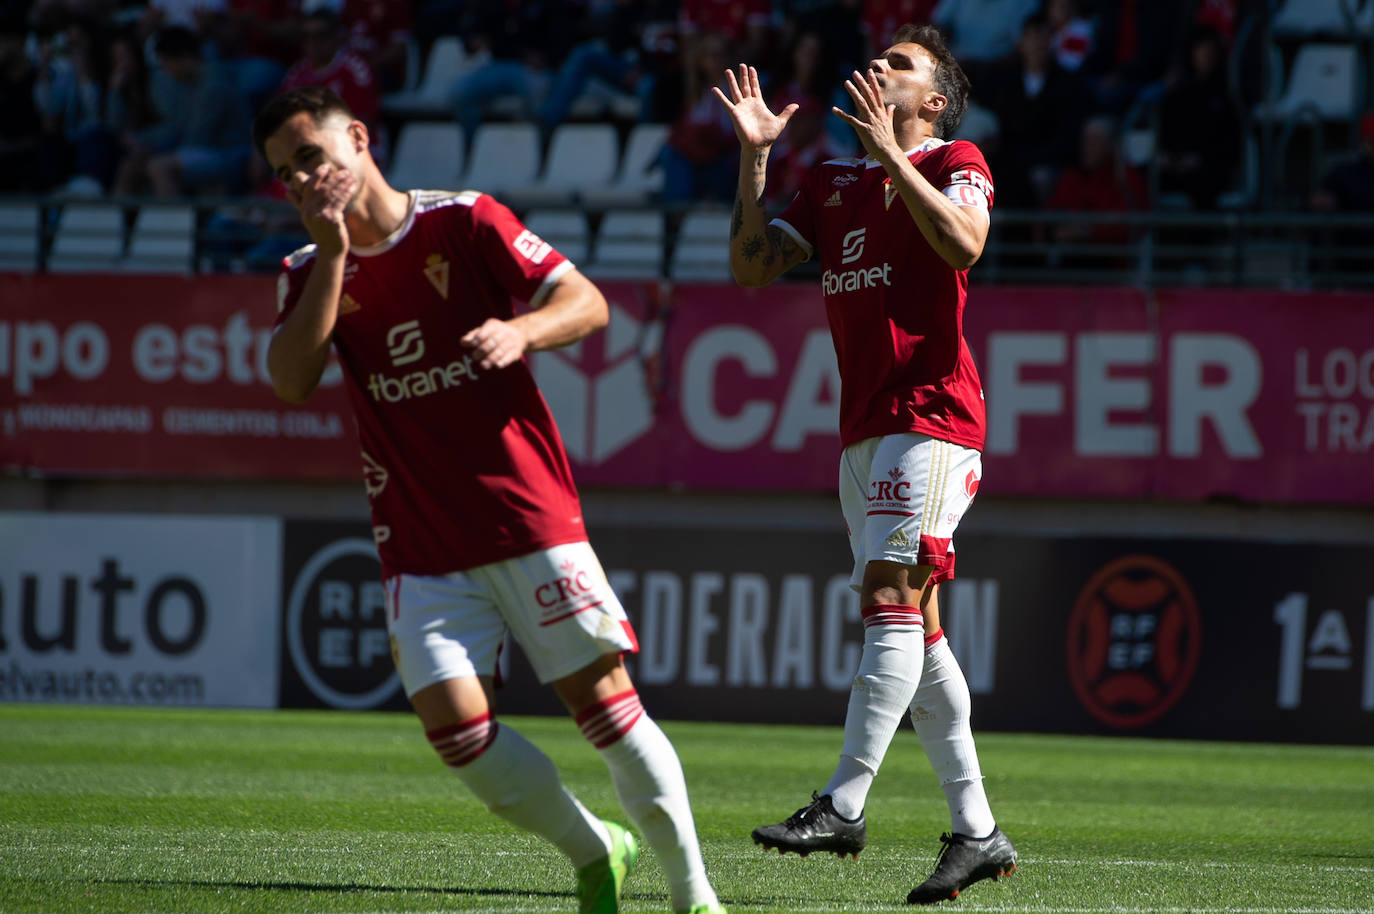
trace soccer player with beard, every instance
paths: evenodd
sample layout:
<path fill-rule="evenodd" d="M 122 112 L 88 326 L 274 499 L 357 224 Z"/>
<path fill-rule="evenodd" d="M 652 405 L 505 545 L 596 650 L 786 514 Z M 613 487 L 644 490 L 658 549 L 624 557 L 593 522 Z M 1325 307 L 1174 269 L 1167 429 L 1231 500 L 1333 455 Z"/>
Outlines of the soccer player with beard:
<path fill-rule="evenodd" d="M 933 874 L 908 894 L 911 904 L 950 900 L 972 882 L 1013 871 L 1017 854 L 990 812 L 969 721 L 971 694 L 939 625 L 938 585 L 954 576 L 953 532 L 979 485 L 985 425 L 981 383 L 962 332 L 968 270 L 981 255 L 987 236 L 994 188 L 984 157 L 971 142 L 945 140 L 964 112 L 969 82 L 933 26 L 899 28 L 892 45 L 846 83 L 855 113 L 834 112 L 852 126 L 868 154 L 862 159 L 834 159 L 813 168 L 782 215 L 766 224 L 763 205 L 768 154 L 797 105 L 772 113 L 763 100 L 756 71 L 745 65 L 727 75 L 730 93 L 715 91 L 731 115 L 742 149 L 739 187 L 730 234 L 731 272 L 743 286 L 764 286 L 813 255 L 820 259 L 824 299 L 842 380 L 840 498 L 855 563 L 851 584 L 860 594 L 866 639 L 847 709 L 840 762 L 826 787 L 784 822 L 754 829 L 754 842 L 782 851 L 858 854 L 866 842 L 865 800 L 902 716 L 908 712 L 947 797 L 952 822 Z"/>
<path fill-rule="evenodd" d="M 577 871 L 577 895 L 582 912 L 613 912 L 639 850 L 634 835 L 593 815 L 565 789 L 551 760 L 512 728 L 496 722 L 493 685 L 499 647 L 507 630 L 519 641 L 539 677 L 553 688 L 607 764 L 620 801 L 658 856 L 670 886 L 674 911 L 723 913 L 704 870 L 680 762 L 672 745 L 643 709 L 621 655 L 637 649 L 636 637 L 589 544 L 562 440 L 524 358 L 525 353 L 572 344 L 608 323 L 608 304 L 595 286 L 497 201 L 479 192 L 400 191 L 389 186 L 370 155 L 367 127 L 326 87 L 307 87 L 284 93 L 261 110 L 254 127 L 254 142 L 284 186 L 314 243 L 287 257 L 278 284 L 278 314 L 267 363 L 278 396 L 303 403 L 318 386 L 332 347 L 337 352 L 357 422 L 376 542 L 383 568 L 388 629 L 399 675 L 429 740 L 443 761 L 494 814 L 546 839 L 568 856 Z M 516 314 L 511 299 L 528 301 L 532 309 Z"/>

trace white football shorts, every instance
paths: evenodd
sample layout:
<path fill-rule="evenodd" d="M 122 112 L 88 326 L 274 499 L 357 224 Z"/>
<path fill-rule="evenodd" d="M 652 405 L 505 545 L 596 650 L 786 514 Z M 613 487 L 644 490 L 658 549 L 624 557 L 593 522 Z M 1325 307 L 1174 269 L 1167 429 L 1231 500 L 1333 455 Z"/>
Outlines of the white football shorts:
<path fill-rule="evenodd" d="M 582 669 L 604 654 L 639 650 L 636 635 L 590 544 L 584 541 L 554 547 L 520 557 L 441 576 L 398 575 L 385 579 L 387 620 L 393 658 L 408 696 L 439 681 L 475 675 L 494 676 L 500 648 L 508 629 L 520 645 L 542 683 L 552 682 Z"/>
<path fill-rule="evenodd" d="M 930 581 L 937 583 L 954 578 L 955 557 L 953 533 L 974 498 L 981 476 L 981 452 L 915 432 L 866 439 L 846 447 L 841 456 L 839 487 L 840 500 L 855 563 L 849 586 L 860 591 L 867 562 L 881 561 L 934 567 Z"/>

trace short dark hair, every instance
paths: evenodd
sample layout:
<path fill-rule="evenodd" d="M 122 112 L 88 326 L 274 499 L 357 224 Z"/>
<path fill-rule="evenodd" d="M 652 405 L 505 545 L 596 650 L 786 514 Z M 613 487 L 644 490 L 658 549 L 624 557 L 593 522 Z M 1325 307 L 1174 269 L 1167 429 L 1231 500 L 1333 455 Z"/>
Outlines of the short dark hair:
<path fill-rule="evenodd" d="M 302 112 L 309 113 L 317 125 L 333 114 L 341 114 L 350 119 L 355 118 L 351 108 L 336 92 L 326 86 L 308 86 L 293 89 L 279 95 L 271 101 L 258 113 L 253 126 L 253 142 L 259 153 L 266 159 L 265 142 L 288 120 Z"/>
<path fill-rule="evenodd" d="M 893 37 L 893 43 L 914 43 L 926 49 L 935 59 L 934 89 L 946 98 L 947 104 L 933 125 L 934 136 L 942 139 L 951 135 L 961 119 L 966 109 L 970 85 L 968 78 L 949 49 L 939 29 L 932 25 L 907 24 L 898 28 Z"/>

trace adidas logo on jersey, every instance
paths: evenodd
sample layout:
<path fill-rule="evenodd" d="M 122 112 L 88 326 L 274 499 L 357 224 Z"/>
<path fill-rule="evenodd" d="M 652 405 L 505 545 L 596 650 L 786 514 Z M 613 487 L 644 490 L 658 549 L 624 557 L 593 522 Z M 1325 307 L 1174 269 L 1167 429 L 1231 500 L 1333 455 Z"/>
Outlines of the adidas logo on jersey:
<path fill-rule="evenodd" d="M 899 529 L 891 535 L 885 541 L 887 545 L 900 548 L 910 548 L 912 544 L 910 538 L 906 535 L 904 531 Z"/>
<path fill-rule="evenodd" d="M 833 206 L 838 206 L 842 205 L 840 191 L 836 190 L 826 201 L 823 205 L 828 207 Z"/>

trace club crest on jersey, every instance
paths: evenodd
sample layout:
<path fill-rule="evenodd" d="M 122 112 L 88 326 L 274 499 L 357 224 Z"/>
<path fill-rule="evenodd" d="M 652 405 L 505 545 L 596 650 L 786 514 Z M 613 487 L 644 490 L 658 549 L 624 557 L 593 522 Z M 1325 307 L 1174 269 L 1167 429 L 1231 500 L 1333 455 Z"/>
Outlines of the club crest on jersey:
<path fill-rule="evenodd" d="M 892 184 L 891 177 L 885 179 L 883 186 L 884 192 L 884 202 L 885 210 L 890 209 L 893 200 L 898 195 L 898 191 Z"/>
<path fill-rule="evenodd" d="M 374 497 L 382 492 L 385 488 L 389 479 L 389 472 L 367 452 L 362 450 L 364 484 L 367 497 Z"/>
<path fill-rule="evenodd" d="M 430 254 L 426 259 L 426 266 L 424 270 L 425 277 L 443 298 L 447 300 L 450 280 L 450 264 L 442 258 L 442 254 Z"/>

